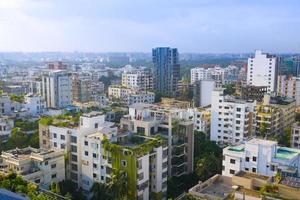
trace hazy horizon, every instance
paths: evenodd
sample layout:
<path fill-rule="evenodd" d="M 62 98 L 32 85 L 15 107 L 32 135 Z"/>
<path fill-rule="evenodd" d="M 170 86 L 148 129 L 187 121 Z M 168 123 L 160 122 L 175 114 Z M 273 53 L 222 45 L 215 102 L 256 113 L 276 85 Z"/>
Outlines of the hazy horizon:
<path fill-rule="evenodd" d="M 300 1 L 294 0 L 255 0 L 251 1 L 233 0 L 224 1 L 210 0 L 176 0 L 172 1 L 158 0 L 130 0 L 126 1 L 118 0 L 103 1 L 91 0 L 1 0 L 0 5 L 0 52 L 22 52 L 26 53 L 51 52 L 71 53 L 75 52 L 90 53 L 130 53 L 150 53 L 152 48 L 159 46 L 177 47 L 180 53 L 221 54 L 242 54 L 253 53 L 255 49 L 261 49 L 266 52 L 275 53 L 300 53 L 300 11 Z"/>

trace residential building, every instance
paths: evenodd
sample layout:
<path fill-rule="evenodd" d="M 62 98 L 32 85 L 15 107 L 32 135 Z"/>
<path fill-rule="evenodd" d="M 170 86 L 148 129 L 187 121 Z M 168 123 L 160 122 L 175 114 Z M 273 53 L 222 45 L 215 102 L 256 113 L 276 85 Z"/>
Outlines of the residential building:
<path fill-rule="evenodd" d="M 222 175 L 217 174 L 214 176 L 203 182 L 200 182 L 189 190 L 189 194 L 198 199 L 202 199 L 213 200 L 217 199 L 222 200 L 230 199 L 245 200 L 254 200 L 273 199 L 275 195 L 277 199 L 299 199 L 300 191 L 300 179 L 293 177 L 282 177 L 280 181 L 273 180 L 273 177 L 261 175 L 249 172 L 241 171 L 230 177 Z M 269 187 L 267 186 L 275 188 L 272 192 L 264 192 L 262 196 L 261 188 Z"/>
<path fill-rule="evenodd" d="M 211 80 L 198 80 L 200 81 L 195 81 L 193 87 L 193 94 L 194 106 L 199 107 L 205 107 L 209 105 L 211 105 L 212 99 L 212 92 L 215 88 L 216 86 L 215 81 Z"/>
<path fill-rule="evenodd" d="M 232 176 L 236 174 L 240 171 L 243 171 L 255 173 L 266 176 L 274 176 L 278 173 L 280 173 L 282 177 L 300 177 L 299 162 L 300 150 L 286 147 L 282 147 L 278 146 L 277 142 L 268 140 L 256 139 L 252 139 L 250 140 L 235 146 L 229 146 L 223 149 L 223 166 L 222 175 L 228 176 Z"/>
<path fill-rule="evenodd" d="M 300 78 L 291 76 L 280 75 L 282 76 L 278 76 L 278 84 L 277 93 L 279 96 L 292 98 L 296 100 L 296 105 L 299 106 L 300 104 Z"/>
<path fill-rule="evenodd" d="M 159 48 L 152 49 L 152 57 L 154 68 L 154 80 L 154 90 L 163 94 L 171 96 L 174 96 L 177 90 L 177 85 L 180 78 L 180 71 L 179 56 L 178 52 L 176 48 L 162 47 L 157 47 Z"/>
<path fill-rule="evenodd" d="M 46 63 L 47 68 L 51 70 L 66 70 L 67 68 L 67 64 L 61 61 L 53 61 L 55 62 L 50 62 Z"/>
<path fill-rule="evenodd" d="M 210 133 L 211 119 L 211 114 L 210 107 L 205 107 L 207 108 L 191 108 L 187 109 L 186 114 L 188 115 L 184 118 L 187 119 L 192 120 L 194 124 L 194 130 L 202 132 L 208 135 Z"/>
<path fill-rule="evenodd" d="M 168 151 L 170 152 L 168 156 L 168 176 L 179 176 L 193 172 L 193 165 L 194 143 L 193 122 L 190 120 L 185 120 L 183 115 L 185 114 L 185 110 L 172 107 L 163 106 L 150 104 L 136 103 L 129 106 L 129 115 L 124 116 L 121 120 L 121 129 L 127 130 L 147 136 L 151 136 L 160 135 L 168 140 Z"/>
<path fill-rule="evenodd" d="M 267 94 L 267 86 L 258 86 L 248 85 L 244 85 L 240 82 L 239 81 L 236 85 L 236 91 L 237 95 L 241 97 L 242 99 L 247 100 L 257 100 L 258 102 L 262 102 L 263 100 L 264 95 Z"/>
<path fill-rule="evenodd" d="M 291 147 L 294 148 L 300 149 L 300 124 L 297 122 L 296 122 L 292 125 L 291 134 Z"/>
<path fill-rule="evenodd" d="M 224 89 L 220 88 L 221 89 L 215 89 L 212 93 L 211 118 L 211 130 L 210 139 L 217 142 L 228 143 L 232 144 L 240 142 L 252 136 L 253 132 L 253 128 L 255 125 L 255 111 L 256 101 L 248 100 L 242 100 L 232 96 L 224 95 Z"/>
<path fill-rule="evenodd" d="M 36 149 L 31 147 L 27 147 L 22 149 L 15 149 L 7 151 L 3 151 L 1 155 L 1 159 L 0 166 L 1 164 L 0 172 L 8 173 L 12 170 L 23 177 L 27 181 L 36 183 L 41 187 L 45 189 L 49 189 L 51 183 L 55 182 L 59 182 L 65 180 L 65 164 L 64 151 L 58 150 L 52 150 Z"/>
<path fill-rule="evenodd" d="M 1 142 L 5 141 L 10 137 L 12 129 L 14 128 L 14 119 L 10 117 L 5 116 L 1 116 L 0 119 L 0 144 L 1 146 Z"/>
<path fill-rule="evenodd" d="M 104 138 L 103 133 L 97 133 L 88 135 L 82 142 L 82 174 L 83 190 L 89 192 L 93 182 L 107 183 L 116 169 L 127 174 L 128 194 L 128 199 L 139 199 L 143 200 L 156 199 L 166 199 L 168 168 L 168 149 L 166 141 L 161 138 L 139 136 L 129 132 L 120 133 L 117 137 L 117 143 L 112 143 L 108 140 Z"/>
<path fill-rule="evenodd" d="M 91 80 L 87 79 L 81 79 L 78 75 L 74 75 L 72 78 L 72 93 L 73 101 L 78 102 L 83 102 L 81 103 L 88 102 L 91 98 Z"/>
<path fill-rule="evenodd" d="M 43 114 L 45 109 L 46 109 L 46 103 L 43 97 L 39 95 L 35 94 L 37 95 L 32 94 L 28 94 L 23 98 L 25 98 L 24 103 L 24 107 L 28 114 L 29 115 L 37 116 Z"/>
<path fill-rule="evenodd" d="M 279 134 L 283 134 L 286 129 L 292 126 L 295 120 L 295 113 L 296 105 L 294 99 L 277 97 L 271 97 L 265 94 L 263 102 L 257 105 L 256 112 L 257 110 L 256 117 L 256 129 L 255 131 L 257 136 L 265 137 L 270 136 L 275 136 Z"/>
<path fill-rule="evenodd" d="M 192 68 L 191 71 L 191 84 L 193 84 L 197 81 L 202 80 L 211 80 L 212 78 L 211 70 L 199 67 L 197 68 Z"/>
<path fill-rule="evenodd" d="M 96 112 L 92 112 L 90 113 L 86 113 L 79 117 L 79 121 L 75 121 L 71 118 L 65 117 L 43 118 L 40 122 L 39 131 L 40 141 L 40 145 L 45 148 L 49 149 L 53 149 L 64 150 L 68 159 L 66 163 L 66 178 L 70 180 L 74 183 L 80 188 L 84 184 L 82 180 L 82 165 L 84 165 L 82 155 L 86 152 L 83 152 L 83 141 L 87 136 L 91 134 L 100 133 L 104 134 L 106 138 L 110 139 L 115 137 L 117 134 L 117 128 L 113 123 L 105 121 L 105 117 L 102 113 Z M 94 184 L 91 181 L 90 184 Z"/>
<path fill-rule="evenodd" d="M 152 72 L 148 69 L 136 69 L 138 70 L 133 70 L 127 71 L 124 73 L 122 73 L 122 86 L 129 88 L 137 88 L 145 91 L 152 90 L 153 90 L 153 76 Z"/>
<path fill-rule="evenodd" d="M 278 68 L 279 58 L 273 55 L 268 54 L 264 53 L 260 50 L 256 50 L 255 52 L 255 56 L 248 59 L 247 83 L 247 85 L 260 86 L 266 86 L 268 87 L 267 92 L 268 93 L 276 92 L 277 88 L 277 84 Z"/>
<path fill-rule="evenodd" d="M 72 104 L 72 85 L 71 74 L 66 71 L 60 70 L 52 70 L 54 71 L 49 71 L 43 74 L 42 79 L 42 95 L 44 98 L 46 102 L 47 107 L 54 108 L 63 108 L 67 106 Z"/>
<path fill-rule="evenodd" d="M 155 94 L 152 92 L 143 91 L 138 89 L 131 88 L 127 88 L 123 86 L 115 85 L 111 85 L 113 86 L 109 86 L 108 90 L 108 94 L 110 98 L 113 98 L 118 99 L 127 104 L 128 105 L 130 105 L 134 103 L 154 103 L 155 98 Z"/>

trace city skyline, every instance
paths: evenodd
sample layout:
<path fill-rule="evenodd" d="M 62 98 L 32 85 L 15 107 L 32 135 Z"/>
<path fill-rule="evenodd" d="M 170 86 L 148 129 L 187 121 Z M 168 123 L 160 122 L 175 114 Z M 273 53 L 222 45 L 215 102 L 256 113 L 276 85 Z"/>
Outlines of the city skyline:
<path fill-rule="evenodd" d="M 268 52 L 288 53 L 299 52 L 300 48 L 300 40 L 297 34 L 300 30 L 298 25 L 300 21 L 300 15 L 297 9 L 300 5 L 299 1 L 256 1 L 246 2 L 233 0 L 224 2 L 210 1 L 174 1 L 171 6 L 168 1 L 136 1 L 126 2 L 115 0 L 107 2 L 95 1 L 84 2 L 80 0 L 72 1 L 65 1 L 47 0 L 43 1 L 31 0 L 0 1 L 0 29 L 5 31 L 0 31 L 0 52 L 22 51 L 27 52 L 52 51 L 71 52 L 75 51 L 84 52 L 150 52 L 152 48 L 159 46 L 169 46 L 178 48 L 179 52 L 208 53 L 241 53 L 252 52 L 256 49 L 262 49 Z"/>

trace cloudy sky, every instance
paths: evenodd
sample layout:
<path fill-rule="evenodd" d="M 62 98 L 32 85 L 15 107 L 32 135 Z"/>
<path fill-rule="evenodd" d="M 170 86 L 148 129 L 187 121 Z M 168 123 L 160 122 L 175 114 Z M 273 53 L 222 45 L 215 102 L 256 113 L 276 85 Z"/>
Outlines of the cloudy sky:
<path fill-rule="evenodd" d="M 137 51 L 148 52 L 155 46 L 166 46 L 177 47 L 180 52 L 219 53 L 230 53 L 251 52 L 255 49 L 262 49 L 269 52 L 300 52 L 300 0 L 295 0 L 0 0 L 0 51 L 96 51 L 100 52 L 115 51 L 119 52 L 130 51 Z"/>

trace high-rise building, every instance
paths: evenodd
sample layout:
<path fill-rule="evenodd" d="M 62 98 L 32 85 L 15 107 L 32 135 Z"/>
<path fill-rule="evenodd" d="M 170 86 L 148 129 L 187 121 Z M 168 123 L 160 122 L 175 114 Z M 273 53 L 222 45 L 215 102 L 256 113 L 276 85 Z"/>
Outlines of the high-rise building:
<path fill-rule="evenodd" d="M 176 48 L 163 47 L 159 47 L 152 50 L 152 56 L 154 68 L 154 87 L 155 91 L 159 92 L 165 95 L 172 96 L 176 95 L 177 87 L 180 76 L 180 71 L 179 56 L 178 52 Z"/>
<path fill-rule="evenodd" d="M 63 108 L 67 106 L 72 104 L 72 85 L 71 74 L 66 71 L 60 70 L 57 70 L 53 71 L 49 71 L 42 75 L 42 95 L 45 99 L 47 106 L 47 107 L 56 108 Z"/>
<path fill-rule="evenodd" d="M 66 70 L 67 68 L 67 64 L 66 64 L 61 61 L 54 61 L 56 62 L 51 62 L 47 63 L 47 68 L 51 70 Z"/>
<path fill-rule="evenodd" d="M 212 93 L 211 116 L 211 130 L 210 139 L 214 141 L 234 144 L 242 141 L 252 136 L 253 128 L 255 124 L 255 111 L 256 101 L 248 100 L 243 100 L 230 96 L 224 96 L 224 89 L 215 89 Z"/>
<path fill-rule="evenodd" d="M 88 102 L 91 98 L 91 80 L 87 79 L 83 79 L 79 77 L 79 76 L 75 74 L 72 78 L 72 89 L 73 101 L 78 102 Z"/>
<path fill-rule="evenodd" d="M 248 59 L 247 83 L 247 85 L 260 86 L 266 86 L 268 87 L 267 91 L 269 94 L 273 92 L 276 92 L 277 88 L 278 65 L 279 59 L 279 58 L 273 55 L 268 54 L 264 53 L 260 50 L 256 50 L 255 55 L 254 57 Z"/>

